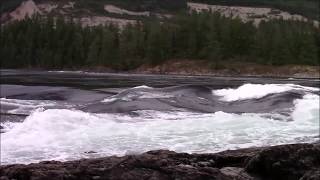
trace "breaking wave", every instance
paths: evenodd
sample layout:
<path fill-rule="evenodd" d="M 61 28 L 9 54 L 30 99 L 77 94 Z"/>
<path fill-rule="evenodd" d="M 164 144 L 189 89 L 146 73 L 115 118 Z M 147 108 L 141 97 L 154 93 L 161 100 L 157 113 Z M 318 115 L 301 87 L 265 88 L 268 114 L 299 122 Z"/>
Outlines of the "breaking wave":
<path fill-rule="evenodd" d="M 219 96 L 223 97 L 221 99 L 225 101 L 235 101 L 249 99 L 255 99 L 264 97 L 270 94 L 274 94 L 279 93 L 296 90 L 305 91 L 311 91 L 309 92 L 319 91 L 319 88 L 300 86 L 301 85 L 287 84 L 246 84 L 234 89 L 228 89 L 214 90 L 213 93 L 218 96 Z"/>
<path fill-rule="evenodd" d="M 196 153 L 215 152 L 230 149 L 302 142 L 312 142 L 319 138 L 319 95 L 315 94 L 320 89 L 293 85 L 258 85 L 248 84 L 235 89 L 213 90 L 213 95 L 211 88 L 189 86 L 185 87 L 159 88 L 142 87 L 129 89 L 109 98 L 115 98 L 111 101 L 96 102 L 83 109 L 45 109 L 35 106 L 35 110 L 21 123 L 6 124 L 6 132 L 1 135 L 1 163 L 5 164 L 38 162 L 45 160 L 59 160 L 63 161 L 91 157 L 98 157 L 112 155 L 121 155 L 133 153 L 141 153 L 149 150 L 160 149 L 168 149 L 180 152 Z M 29 108 L 31 101 L 27 101 L 24 105 Z M 5 98 L 0 101 L 10 103 Z M 259 104 L 257 109 L 251 109 Z M 100 106 L 100 111 L 94 108 Z M 123 97 L 130 97 L 128 100 Z M 283 110 L 275 111 L 279 108 Z"/>

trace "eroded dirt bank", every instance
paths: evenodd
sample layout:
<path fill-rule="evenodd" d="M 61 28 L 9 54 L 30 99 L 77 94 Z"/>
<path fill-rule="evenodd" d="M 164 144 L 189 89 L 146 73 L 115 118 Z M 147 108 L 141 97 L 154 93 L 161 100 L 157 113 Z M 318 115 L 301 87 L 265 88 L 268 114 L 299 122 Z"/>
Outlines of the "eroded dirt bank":
<path fill-rule="evenodd" d="M 93 179 L 140 179 L 187 179 L 191 180 L 196 179 L 213 179 L 228 180 L 235 179 L 240 180 L 257 179 L 306 180 L 315 180 L 320 178 L 320 143 L 315 144 L 303 144 L 283 145 L 271 147 L 240 149 L 241 150 L 226 151 L 214 154 L 195 154 L 177 153 L 165 150 L 150 151 L 140 155 L 129 155 L 122 157 L 108 157 L 96 159 L 88 159 L 66 162 L 47 161 L 36 164 L 24 165 L 14 165 L 0 166 L 0 180 L 14 179 L 19 180 L 31 179 L 44 180 L 59 179 L 70 180 Z"/>

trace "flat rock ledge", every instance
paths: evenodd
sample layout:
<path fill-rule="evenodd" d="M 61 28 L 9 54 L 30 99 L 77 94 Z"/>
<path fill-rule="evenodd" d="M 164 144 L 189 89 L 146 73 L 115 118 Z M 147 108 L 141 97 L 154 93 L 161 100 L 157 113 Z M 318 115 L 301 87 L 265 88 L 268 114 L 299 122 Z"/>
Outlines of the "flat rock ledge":
<path fill-rule="evenodd" d="M 161 150 L 151 151 L 138 155 L 130 155 L 119 157 L 114 156 L 95 159 L 85 159 L 74 161 L 65 162 L 49 161 L 26 165 L 10 165 L 0 166 L 0 180 L 88 180 L 100 180 L 104 179 L 117 180 L 167 180 L 171 179 L 180 180 L 204 180 L 208 179 L 227 180 L 320 180 L 320 143 L 313 144 L 296 144 L 267 147 L 233 150 L 212 154 L 196 154 L 178 153 L 166 150 Z"/>

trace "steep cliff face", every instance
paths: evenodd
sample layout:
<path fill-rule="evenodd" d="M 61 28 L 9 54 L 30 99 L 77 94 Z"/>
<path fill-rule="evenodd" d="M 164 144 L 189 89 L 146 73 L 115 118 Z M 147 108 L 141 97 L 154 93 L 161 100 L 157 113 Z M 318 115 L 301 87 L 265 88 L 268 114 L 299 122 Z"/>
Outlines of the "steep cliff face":
<path fill-rule="evenodd" d="M 42 16 L 57 16 L 70 17 L 81 22 L 84 26 L 92 26 L 110 23 L 122 26 L 129 23 L 134 23 L 142 18 L 167 18 L 172 16 L 176 11 L 185 10 L 187 9 L 187 4 L 186 0 L 122 0 L 118 1 L 112 0 L 93 0 L 89 1 L 81 0 L 77 1 L 67 0 L 16 0 L 12 1 L 8 0 L 4 0 L 1 5 L 1 24 L 6 23 L 11 21 L 20 20 L 33 15 L 38 14 Z"/>
<path fill-rule="evenodd" d="M 25 18 L 26 17 L 30 16 L 39 11 L 36 5 L 33 0 L 30 0 L 26 1 L 19 1 L 5 2 L 7 1 L 1 2 L 1 16 L 0 21 L 1 23 L 6 22 L 10 20 L 21 20 Z"/>
<path fill-rule="evenodd" d="M 252 21 L 255 25 L 259 25 L 262 21 L 268 21 L 272 19 L 296 20 L 299 21 L 308 21 L 309 19 L 305 16 L 288 12 L 268 7 L 259 7 L 241 6 L 237 6 L 215 5 L 211 5 L 200 3 L 198 3 L 188 2 L 188 6 L 190 10 L 198 12 L 205 11 L 209 11 L 219 13 L 227 17 L 239 18 L 243 20 L 245 22 Z M 313 20 L 315 26 L 319 26 L 319 22 L 317 20 Z"/>

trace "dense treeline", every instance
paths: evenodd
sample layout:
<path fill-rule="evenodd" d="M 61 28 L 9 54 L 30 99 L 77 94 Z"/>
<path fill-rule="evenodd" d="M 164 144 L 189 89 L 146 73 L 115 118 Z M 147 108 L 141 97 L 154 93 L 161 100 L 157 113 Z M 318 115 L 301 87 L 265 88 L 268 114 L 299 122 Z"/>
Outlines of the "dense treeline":
<path fill-rule="evenodd" d="M 319 34 L 319 28 L 314 27 L 311 23 L 294 21 L 274 20 L 267 22 L 262 22 L 258 28 L 250 23 L 244 23 L 240 20 L 223 17 L 219 14 L 204 12 L 179 15 L 169 22 L 149 21 L 126 26 L 122 30 L 115 26 L 82 27 L 78 23 L 60 18 L 55 20 L 48 18 L 44 19 L 38 16 L 1 27 L 0 54 L 2 66 L 8 68 L 31 67 L 58 68 L 70 68 L 100 66 L 104 66 L 118 70 L 126 70 L 135 68 L 143 64 L 158 64 L 171 59 L 184 59 L 205 60 L 214 65 L 224 61 L 233 62 L 252 62 L 277 65 L 286 64 L 300 64 L 319 65 L 320 39 Z"/>

